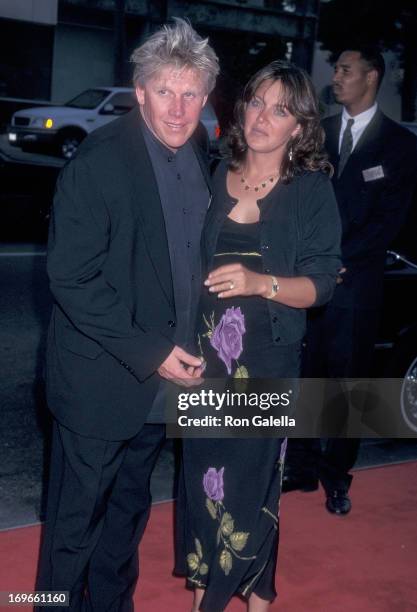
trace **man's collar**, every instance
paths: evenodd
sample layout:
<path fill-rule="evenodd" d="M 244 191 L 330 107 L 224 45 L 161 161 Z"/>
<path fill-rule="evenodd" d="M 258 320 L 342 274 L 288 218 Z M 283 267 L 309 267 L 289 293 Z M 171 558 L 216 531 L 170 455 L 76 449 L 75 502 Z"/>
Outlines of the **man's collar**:
<path fill-rule="evenodd" d="M 371 120 L 377 111 L 378 107 L 377 101 L 373 105 L 361 113 L 353 117 L 348 113 L 345 107 L 343 108 L 342 117 L 342 121 L 346 122 L 350 119 L 354 119 L 354 126 L 357 127 L 368 124 Z"/>

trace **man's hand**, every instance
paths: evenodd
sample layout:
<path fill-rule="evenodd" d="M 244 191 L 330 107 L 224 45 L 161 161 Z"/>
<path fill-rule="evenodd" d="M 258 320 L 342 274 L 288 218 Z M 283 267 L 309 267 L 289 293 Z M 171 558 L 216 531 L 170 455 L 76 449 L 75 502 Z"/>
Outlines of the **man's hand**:
<path fill-rule="evenodd" d="M 186 387 L 201 384 L 202 380 L 201 376 L 204 370 L 204 363 L 202 359 L 191 355 L 176 345 L 169 355 L 157 370 L 160 376 L 175 383 Z"/>

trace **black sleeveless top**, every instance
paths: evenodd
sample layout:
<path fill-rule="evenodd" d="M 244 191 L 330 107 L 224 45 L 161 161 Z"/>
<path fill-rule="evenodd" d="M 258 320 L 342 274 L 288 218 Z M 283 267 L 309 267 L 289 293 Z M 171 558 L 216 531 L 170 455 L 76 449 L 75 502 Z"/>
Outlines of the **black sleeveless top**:
<path fill-rule="evenodd" d="M 266 299 L 259 296 L 238 296 L 230 298 L 219 298 L 204 288 L 201 300 L 197 324 L 198 340 L 198 350 L 207 362 L 205 376 L 214 378 L 223 376 L 261 378 L 282 376 L 283 358 L 285 352 L 288 357 L 288 352 L 272 342 L 270 318 Z M 232 263 L 240 263 L 251 271 L 263 273 L 262 260 L 260 252 L 260 222 L 242 224 L 227 217 L 218 237 L 216 251 L 213 261 L 213 269 Z"/>

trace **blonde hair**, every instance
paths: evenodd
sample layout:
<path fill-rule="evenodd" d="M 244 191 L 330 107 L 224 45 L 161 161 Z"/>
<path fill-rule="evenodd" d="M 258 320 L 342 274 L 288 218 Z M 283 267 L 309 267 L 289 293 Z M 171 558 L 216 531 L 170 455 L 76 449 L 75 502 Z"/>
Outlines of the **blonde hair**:
<path fill-rule="evenodd" d="M 202 76 L 206 78 L 206 88 L 208 94 L 213 90 L 219 70 L 219 65 L 217 56 L 209 44 L 208 38 L 202 39 L 188 22 L 180 18 L 174 18 L 174 25 L 165 25 L 151 36 L 148 40 L 139 47 L 135 49 L 131 56 L 131 61 L 134 65 L 133 82 L 135 86 L 143 86 L 149 78 L 168 65 L 174 66 L 178 69 L 187 68 L 200 72 Z"/>

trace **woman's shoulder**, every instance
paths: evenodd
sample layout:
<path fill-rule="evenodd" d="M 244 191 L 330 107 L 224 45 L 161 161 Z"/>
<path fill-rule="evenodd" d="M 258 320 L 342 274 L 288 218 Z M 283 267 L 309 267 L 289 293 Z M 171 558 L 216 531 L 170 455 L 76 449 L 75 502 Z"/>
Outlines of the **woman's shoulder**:
<path fill-rule="evenodd" d="M 328 173 L 321 170 L 315 171 L 305 170 L 294 178 L 294 185 L 296 188 L 297 198 L 300 202 L 301 207 L 311 207 L 315 202 L 320 204 L 323 200 L 334 199 L 334 193 L 331 178 Z"/>
<path fill-rule="evenodd" d="M 226 175 L 229 168 L 229 164 L 227 158 L 214 158 L 210 164 L 210 172 L 212 177 L 213 183 L 219 180 L 223 180 Z"/>
<path fill-rule="evenodd" d="M 294 189 L 292 193 L 296 200 L 297 204 L 297 208 L 301 217 L 309 216 L 323 207 L 331 206 L 335 206 L 335 197 L 331 179 L 328 173 L 321 171 L 312 171 L 306 170 L 294 177 L 293 182 Z"/>
<path fill-rule="evenodd" d="M 219 213 L 226 209 L 227 195 L 227 179 L 228 165 L 226 159 L 215 160 L 215 166 L 211 165 L 211 172 L 212 194 L 213 196 L 210 207 L 210 213 L 207 217 L 211 218 L 215 214 Z"/>
<path fill-rule="evenodd" d="M 331 183 L 331 178 L 329 173 L 322 170 L 318 170 L 314 171 L 305 169 L 299 173 L 295 175 L 294 180 L 300 184 L 304 186 L 308 186 L 310 188 L 314 186 L 319 186 Z"/>

